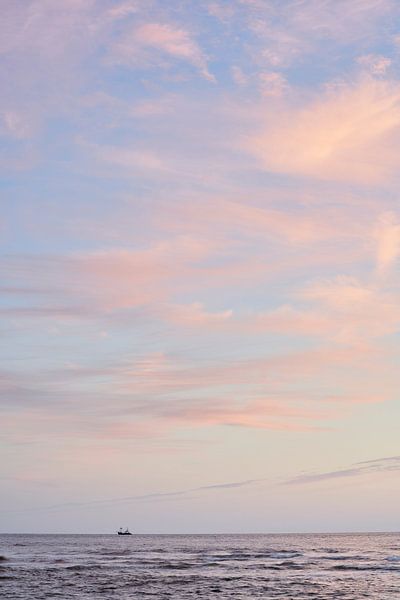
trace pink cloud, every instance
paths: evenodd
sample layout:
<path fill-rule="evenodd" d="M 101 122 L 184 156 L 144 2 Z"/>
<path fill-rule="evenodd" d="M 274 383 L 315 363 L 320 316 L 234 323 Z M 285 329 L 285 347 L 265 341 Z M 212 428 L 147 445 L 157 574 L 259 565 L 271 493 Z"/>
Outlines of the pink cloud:
<path fill-rule="evenodd" d="M 336 372 L 337 368 L 345 370 L 351 363 L 354 370 L 357 364 L 364 365 L 377 358 L 375 353 L 363 348 L 323 348 L 313 350 L 255 359 L 234 360 L 227 362 L 218 362 L 214 365 L 202 364 L 196 366 L 190 363 L 172 361 L 156 354 L 156 363 L 150 355 L 150 361 L 138 361 L 116 371 L 121 385 L 121 391 L 160 392 L 184 392 L 206 390 L 216 387 L 223 390 L 224 386 L 238 385 L 237 391 L 233 394 L 240 404 L 244 395 L 260 395 L 265 396 L 276 393 L 284 403 L 286 397 L 294 399 L 296 395 L 283 389 L 288 382 L 291 386 L 300 377 L 304 385 L 312 380 L 316 374 Z M 241 389 L 241 385 L 251 387 Z M 235 398 L 231 398 L 233 405 Z M 309 398 L 313 397 L 312 392 Z"/>
<path fill-rule="evenodd" d="M 392 212 L 388 212 L 381 215 L 379 222 L 376 228 L 375 234 L 377 246 L 377 267 L 380 273 L 387 273 L 389 269 L 393 266 L 395 262 L 400 256 L 400 221 L 397 215 Z"/>
<path fill-rule="evenodd" d="M 390 380 L 383 368 L 382 358 L 366 348 L 322 348 L 312 350 L 252 359 L 200 361 L 181 360 L 158 352 L 134 358 L 127 357 L 124 363 L 87 368 L 72 364 L 61 370 L 36 373 L 33 378 L 26 374 L 22 382 L 19 376 L 5 375 L 0 381 L 0 398 L 5 428 L 9 426 L 12 438 L 34 440 L 35 436 L 50 432 L 54 435 L 78 438 L 111 440 L 125 439 L 140 440 L 168 438 L 172 432 L 182 429 L 227 426 L 235 426 L 265 429 L 303 431 L 320 430 L 329 421 L 347 416 L 353 405 L 384 401 L 396 387 L 395 379 Z M 8 402 L 9 389 L 13 389 L 14 402 Z M 96 382 L 96 392 L 90 381 Z M 379 382 L 384 377 L 385 387 Z M 332 387 L 338 391 L 332 394 Z"/>
<path fill-rule="evenodd" d="M 282 74 L 278 72 L 271 71 L 269 72 L 264 72 L 260 73 L 259 78 L 260 82 L 261 92 L 264 97 L 280 97 L 288 90 L 289 86 L 288 82 Z"/>
<path fill-rule="evenodd" d="M 231 68 L 231 73 L 233 81 L 239 86 L 245 86 L 248 82 L 248 78 L 241 68 L 237 65 L 233 65 Z"/>
<path fill-rule="evenodd" d="M 374 75 L 385 75 L 392 63 L 392 60 L 389 58 L 381 55 L 372 54 L 362 55 L 356 61 Z"/>
<path fill-rule="evenodd" d="M 223 244 L 217 241 L 187 236 L 179 236 L 173 239 L 156 242 L 141 248 L 114 249 L 88 253 L 74 254 L 63 257 L 44 257 L 33 259 L 15 258 L 14 265 L 19 264 L 17 271 L 13 272 L 13 267 L 5 260 L 2 264 L 12 281 L 19 280 L 19 285 L 7 286 L 11 289 L 25 289 L 25 295 L 29 296 L 29 283 L 33 291 L 37 289 L 37 280 L 39 276 L 45 293 L 53 298 L 48 314 L 73 312 L 87 314 L 88 306 L 94 317 L 103 311 L 109 312 L 115 309 L 151 305 L 158 306 L 175 293 L 176 288 L 187 288 L 192 286 L 197 272 L 205 277 L 208 271 L 206 263 L 210 258 L 223 251 Z M 45 315 L 48 302 L 46 298 L 38 307 L 23 306 L 20 310 L 29 312 L 29 308 L 33 308 L 33 313 Z M 27 287 L 22 286 L 23 280 Z"/>
<path fill-rule="evenodd" d="M 30 137 L 34 130 L 34 125 L 28 117 L 14 110 L 4 110 L 0 115 L 0 134 L 2 133 L 8 136 L 18 139 L 22 139 Z"/>
<path fill-rule="evenodd" d="M 331 239 L 348 238 L 358 243 L 368 233 L 368 229 L 371 225 L 371 215 L 366 219 L 363 215 L 359 215 L 350 205 L 340 211 L 335 207 L 324 207 L 320 209 L 316 200 L 317 207 L 312 206 L 304 208 L 300 202 L 298 207 L 291 205 L 290 210 L 272 208 L 265 199 L 256 203 L 243 200 L 233 200 L 226 198 L 214 198 L 196 202 L 168 205 L 168 212 L 160 210 L 154 217 L 154 223 L 160 227 L 171 231 L 188 230 L 197 234 L 204 234 L 211 231 L 218 231 L 220 237 L 224 233 L 228 239 L 237 234 L 259 239 L 263 238 L 267 241 L 278 241 L 295 245 L 306 246 Z"/>
<path fill-rule="evenodd" d="M 140 6 L 140 2 L 137 0 L 127 0 L 123 2 L 118 3 L 113 6 L 107 11 L 105 16 L 112 20 L 118 20 L 123 19 L 139 12 L 141 7 Z"/>
<path fill-rule="evenodd" d="M 320 281 L 310 285 L 304 289 L 301 295 L 315 304 L 319 312 L 325 315 L 326 320 L 330 324 L 328 329 L 330 337 L 338 342 L 348 344 L 367 342 L 377 338 L 397 332 L 400 327 L 400 314 L 398 294 L 380 288 L 370 283 L 364 284 L 355 278 L 345 277 L 338 277 L 332 280 Z"/>
<path fill-rule="evenodd" d="M 162 355 L 150 356 L 119 373 L 113 389 L 126 398 L 125 422 L 131 412 L 146 422 L 149 418 L 156 428 L 167 430 L 179 428 L 230 425 L 268 429 L 295 430 L 319 429 L 328 420 L 341 418 L 348 413 L 352 405 L 384 401 L 388 390 L 378 392 L 365 375 L 365 370 L 371 362 L 374 366 L 376 377 L 381 365 L 374 354 L 354 349 L 337 351 L 320 349 L 319 351 L 295 353 L 293 355 L 212 365 L 194 365 L 174 362 Z M 337 386 L 338 372 L 342 381 L 340 394 L 333 395 L 325 390 L 330 387 L 328 383 L 335 381 Z M 139 406 L 133 399 L 129 400 L 131 392 L 141 398 L 152 396 L 152 401 L 142 401 Z M 315 388 L 315 381 L 322 379 L 324 386 L 318 392 Z"/>
<path fill-rule="evenodd" d="M 182 28 L 171 24 L 154 22 L 149 22 L 135 28 L 116 43 L 112 52 L 112 60 L 130 63 L 136 65 L 162 64 L 165 57 L 176 59 L 190 64 L 198 70 L 202 76 L 211 81 L 215 81 L 214 76 L 208 70 L 206 57 L 189 32 Z"/>
<path fill-rule="evenodd" d="M 302 57 L 326 53 L 326 40 L 333 41 L 337 44 L 351 44 L 360 47 L 361 51 L 365 50 L 365 40 L 386 39 L 386 24 L 397 12 L 396 3 L 391 0 L 362 0 L 350 2 L 343 0 L 290 0 L 283 2 L 266 2 L 262 0 L 235 0 L 227 6 L 225 2 L 212 2 L 211 13 L 223 23 L 244 24 L 252 34 L 252 41 L 246 44 L 245 51 L 250 55 L 253 62 L 260 70 L 269 69 L 282 69 L 301 61 Z"/>
<path fill-rule="evenodd" d="M 168 320 L 184 327 L 211 327 L 218 326 L 218 324 L 228 323 L 231 319 L 233 314 L 232 310 L 228 310 L 217 312 L 210 312 L 206 311 L 201 303 L 197 302 L 188 305 L 172 305 L 165 308 L 164 318 Z"/>
<path fill-rule="evenodd" d="M 162 241 L 142 250 L 114 250 L 83 255 L 71 261 L 71 267 L 78 273 L 85 290 L 91 294 L 91 289 L 99 298 L 104 297 L 106 304 L 113 306 L 132 306 L 151 303 L 156 299 L 158 304 L 168 295 L 172 293 L 173 289 L 188 277 L 193 276 L 196 264 L 200 265 L 214 253 L 218 251 L 219 244 L 203 239 L 198 239 L 187 236 L 180 236 L 175 239 Z"/>
<path fill-rule="evenodd" d="M 337 323 L 333 322 L 332 318 L 321 310 L 307 309 L 299 309 L 290 305 L 283 305 L 269 311 L 264 311 L 239 313 L 229 309 L 217 312 L 208 312 L 200 302 L 186 305 L 166 305 L 160 310 L 159 315 L 162 319 L 186 329 L 194 329 L 203 333 L 220 332 L 227 336 L 241 333 L 250 336 L 268 333 L 276 333 L 283 335 L 329 338 L 336 329 Z"/>
<path fill-rule="evenodd" d="M 328 90 L 307 104 L 301 107 L 279 107 L 275 110 L 273 119 L 265 118 L 263 133 L 248 140 L 247 147 L 259 160 L 263 168 L 269 171 L 339 181 L 349 181 L 361 184 L 381 183 L 396 176 L 399 165 L 399 148 L 397 140 L 400 123 L 400 86 L 396 83 L 365 78 L 354 84 L 343 84 Z"/>
<path fill-rule="evenodd" d="M 327 0 L 322 3 L 318 0 L 291 0 L 283 9 L 292 27 L 304 36 L 311 36 L 319 38 L 327 37 L 344 42 L 353 42 L 368 34 L 372 37 L 379 29 L 380 19 L 391 14 L 395 7 L 395 3 L 391 0 L 356 0 L 350 3 L 345 0 Z M 363 22 L 363 31 L 360 30 L 359 22 Z"/>
<path fill-rule="evenodd" d="M 170 169 L 164 157 L 159 156 L 156 152 L 149 150 L 141 150 L 116 146 L 99 146 L 89 145 L 89 148 L 93 149 L 97 157 L 102 161 L 128 169 L 134 174 L 140 171 L 161 172 L 166 172 Z"/>

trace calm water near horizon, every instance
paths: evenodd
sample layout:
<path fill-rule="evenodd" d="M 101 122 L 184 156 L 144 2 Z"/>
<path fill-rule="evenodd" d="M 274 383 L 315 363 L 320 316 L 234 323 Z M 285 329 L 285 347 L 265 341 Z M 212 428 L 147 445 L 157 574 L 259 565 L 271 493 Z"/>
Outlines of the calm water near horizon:
<path fill-rule="evenodd" d="M 332 534 L 282 535 L 278 534 L 254 535 L 134 535 L 130 536 L 104 535 L 5 535 L 0 535 L 0 597 L 5 600 L 37 600 L 55 598 L 89 600 L 115 598 L 123 600 L 134 598 L 171 598 L 178 600 L 191 598 L 286 599 L 328 599 L 357 600 L 368 598 L 379 600 L 400 599 L 400 534 Z"/>

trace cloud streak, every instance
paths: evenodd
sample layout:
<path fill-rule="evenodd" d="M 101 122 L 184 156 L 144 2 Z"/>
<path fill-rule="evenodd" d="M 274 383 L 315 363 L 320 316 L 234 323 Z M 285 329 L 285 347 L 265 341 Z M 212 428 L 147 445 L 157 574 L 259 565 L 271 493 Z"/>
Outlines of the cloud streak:
<path fill-rule="evenodd" d="M 327 481 L 356 478 L 365 475 L 396 472 L 400 471 L 400 456 L 384 458 L 361 462 L 350 468 L 313 474 L 305 474 L 299 475 L 284 482 L 283 485 L 300 485 L 317 484 L 321 482 Z"/>
<path fill-rule="evenodd" d="M 245 491 L 263 483 L 262 492 L 265 488 L 266 483 L 270 489 L 279 486 L 300 486 L 323 483 L 327 481 L 334 482 L 338 480 L 357 478 L 361 476 L 395 472 L 400 471 L 400 456 L 392 457 L 386 457 L 360 462 L 351 467 L 343 469 L 312 474 L 301 474 L 278 483 L 274 482 L 267 477 L 230 482 L 224 482 L 199 486 L 175 491 L 159 492 L 93 500 L 81 502 L 68 502 L 50 505 L 2 511 L 8 513 L 38 512 L 47 510 L 51 511 L 70 510 L 78 508 L 103 507 L 140 502 L 159 501 L 175 499 L 178 501 L 182 499 L 186 501 L 192 499 L 199 493 L 203 494 L 241 489 Z"/>
<path fill-rule="evenodd" d="M 242 488 L 252 486 L 257 483 L 265 481 L 264 479 L 254 479 L 234 482 L 222 483 L 207 485 L 170 492 L 156 492 L 145 494 L 101 500 L 94 500 L 83 502 L 69 502 L 52 505 L 14 510 L 7 510 L 1 512 L 14 513 L 34 512 L 48 510 L 61 510 L 79 508 L 87 508 L 97 506 L 112 506 L 122 504 L 128 504 L 134 502 L 142 502 L 166 500 L 183 498 L 186 500 L 190 499 L 194 493 L 203 493 Z"/>

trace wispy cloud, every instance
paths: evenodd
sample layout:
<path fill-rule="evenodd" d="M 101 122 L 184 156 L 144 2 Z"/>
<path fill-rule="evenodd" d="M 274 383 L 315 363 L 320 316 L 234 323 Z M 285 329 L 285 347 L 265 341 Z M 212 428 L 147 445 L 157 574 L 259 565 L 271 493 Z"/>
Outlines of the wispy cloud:
<path fill-rule="evenodd" d="M 368 55 L 363 55 L 358 58 L 358 63 L 368 70 L 368 71 L 374 75 L 385 75 L 392 63 L 392 61 L 390 58 L 380 55 L 370 54 L 366 54 Z"/>
<path fill-rule="evenodd" d="M 368 78 L 363 78 L 354 84 L 344 83 L 317 95 L 315 99 L 304 106 L 284 107 L 275 111 L 273 119 L 265 118 L 264 132 L 248 141 L 248 149 L 258 157 L 263 167 L 268 171 L 338 181 L 347 181 L 363 184 L 382 183 L 396 176 L 397 170 L 397 131 L 400 125 L 400 88 L 396 82 L 379 81 Z"/>
<path fill-rule="evenodd" d="M 213 484 L 190 488 L 182 490 L 169 492 L 154 492 L 146 494 L 112 498 L 99 500 L 91 500 L 84 502 L 68 502 L 51 505 L 13 510 L 0 511 L 1 512 L 10 513 L 14 512 L 18 513 L 43 511 L 48 510 L 60 510 L 71 509 L 79 507 L 110 506 L 140 502 L 158 501 L 184 498 L 186 501 L 194 494 L 212 492 L 223 490 L 227 490 L 250 487 L 260 482 L 264 482 L 265 478 L 248 480 Z"/>
<path fill-rule="evenodd" d="M 114 44 L 111 53 L 111 61 L 120 62 L 143 68 L 147 66 L 162 66 L 166 58 L 187 62 L 198 70 L 202 76 L 213 82 L 214 78 L 209 72 L 205 55 L 188 31 L 176 25 L 168 23 L 150 22 L 141 25 L 125 33 L 123 37 Z"/>
<path fill-rule="evenodd" d="M 339 479 L 353 478 L 376 473 L 388 473 L 400 471 L 400 457 L 398 456 L 376 459 L 359 463 L 350 468 L 311 474 L 303 474 L 287 480 L 282 485 L 300 485 L 311 484 Z"/>
<path fill-rule="evenodd" d="M 141 502 L 180 500 L 182 499 L 186 501 L 196 497 L 198 493 L 202 494 L 227 491 L 244 490 L 262 484 L 261 490 L 265 490 L 265 485 L 272 489 L 281 486 L 299 486 L 317 484 L 327 481 L 335 482 L 336 480 L 357 478 L 361 476 L 400 471 L 400 456 L 392 456 L 356 463 L 353 467 L 331 471 L 309 474 L 301 474 L 277 483 L 272 477 L 265 477 L 229 482 L 220 482 L 172 491 L 160 491 L 141 494 L 76 502 L 66 502 L 50 505 L 29 507 L 12 510 L 8 509 L 0 511 L 6 513 L 15 513 L 68 510 L 76 508 L 105 507 Z M 48 485 L 47 481 L 42 485 Z"/>
<path fill-rule="evenodd" d="M 266 3 L 262 0 L 237 0 L 228 6 L 224 2 L 216 1 L 209 4 L 209 12 L 223 24 L 244 23 L 253 33 L 253 44 L 247 44 L 247 48 L 253 60 L 259 65 L 285 69 L 310 57 L 314 60 L 324 60 L 327 52 L 327 42 L 365 48 L 367 39 L 371 44 L 385 38 L 387 26 L 398 7 L 392 0 L 357 0 L 350 3 L 345 0 L 327 0 L 323 2 L 316 0 L 290 0 L 286 2 L 275 1 Z"/>

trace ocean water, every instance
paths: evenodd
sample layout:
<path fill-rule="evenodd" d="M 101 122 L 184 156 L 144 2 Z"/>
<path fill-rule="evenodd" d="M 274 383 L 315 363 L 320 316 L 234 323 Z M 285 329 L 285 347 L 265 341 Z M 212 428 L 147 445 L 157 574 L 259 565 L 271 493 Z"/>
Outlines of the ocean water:
<path fill-rule="evenodd" d="M 114 535 L 0 535 L 0 597 L 6 600 L 77 599 L 82 600 L 152 598 L 181 600 L 191 598 L 284 599 L 328 599 L 359 600 L 366 598 L 379 600 L 400 599 L 400 534 L 366 534 L 314 535 L 134 535 L 125 537 Z"/>

